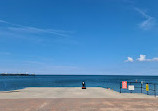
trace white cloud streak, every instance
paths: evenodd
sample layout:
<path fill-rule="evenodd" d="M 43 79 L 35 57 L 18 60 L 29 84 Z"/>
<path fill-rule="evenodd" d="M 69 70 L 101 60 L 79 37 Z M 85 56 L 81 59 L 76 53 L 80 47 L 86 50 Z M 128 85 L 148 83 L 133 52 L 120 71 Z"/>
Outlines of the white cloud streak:
<path fill-rule="evenodd" d="M 139 27 L 144 30 L 147 30 L 152 28 L 156 23 L 156 22 L 155 18 L 147 14 L 146 13 L 146 12 L 138 8 L 134 8 L 136 11 L 140 13 L 143 17 L 144 19 L 145 17 L 145 20 L 139 24 Z"/>
<path fill-rule="evenodd" d="M 34 27 L 30 27 L 25 26 L 21 27 L 8 27 L 9 30 L 14 31 L 22 32 L 27 33 L 44 33 L 57 35 L 62 36 L 67 36 L 67 34 L 65 34 L 66 31 L 55 30 L 51 29 L 42 29 Z"/>
<path fill-rule="evenodd" d="M 133 58 L 129 57 L 126 58 L 128 59 L 124 61 L 127 62 L 133 62 L 134 61 Z"/>
<path fill-rule="evenodd" d="M 7 24 L 9 23 L 5 21 L 0 19 L 0 23 L 7 23 Z"/>
<path fill-rule="evenodd" d="M 69 36 L 67 35 L 73 32 L 69 31 L 59 30 L 50 29 L 46 29 L 34 27 L 20 25 L 18 24 L 14 24 L 0 19 L 0 23 L 8 24 L 9 26 L 6 28 L 4 29 L 6 29 L 13 32 L 13 31 L 16 32 L 28 33 L 33 34 L 33 33 L 42 34 L 40 33 L 51 34 L 61 36 Z"/>

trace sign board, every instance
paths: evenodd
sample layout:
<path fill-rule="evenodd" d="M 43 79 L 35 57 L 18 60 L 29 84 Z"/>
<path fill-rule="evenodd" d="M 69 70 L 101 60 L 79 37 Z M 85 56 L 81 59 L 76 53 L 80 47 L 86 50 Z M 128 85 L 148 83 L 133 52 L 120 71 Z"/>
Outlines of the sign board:
<path fill-rule="evenodd" d="M 134 85 L 129 85 L 128 88 L 128 90 L 134 90 Z"/>
<path fill-rule="evenodd" d="M 146 84 L 146 91 L 149 91 L 149 84 Z"/>
<path fill-rule="evenodd" d="M 122 81 L 122 89 L 127 89 L 127 81 Z"/>

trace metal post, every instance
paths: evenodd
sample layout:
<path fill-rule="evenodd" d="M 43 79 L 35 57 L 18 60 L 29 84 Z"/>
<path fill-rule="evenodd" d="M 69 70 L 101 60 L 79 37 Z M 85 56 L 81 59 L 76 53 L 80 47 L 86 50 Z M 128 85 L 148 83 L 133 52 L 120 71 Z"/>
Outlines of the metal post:
<path fill-rule="evenodd" d="M 132 90 L 130 90 L 130 93 L 132 93 Z M 131 81 L 130 84 L 131 86 Z"/>
<path fill-rule="evenodd" d="M 121 92 L 121 81 L 120 83 L 120 94 Z"/>
<path fill-rule="evenodd" d="M 141 94 L 142 92 L 142 82 L 141 84 Z"/>
<path fill-rule="evenodd" d="M 156 84 L 154 84 L 154 88 L 155 98 L 156 96 Z"/>

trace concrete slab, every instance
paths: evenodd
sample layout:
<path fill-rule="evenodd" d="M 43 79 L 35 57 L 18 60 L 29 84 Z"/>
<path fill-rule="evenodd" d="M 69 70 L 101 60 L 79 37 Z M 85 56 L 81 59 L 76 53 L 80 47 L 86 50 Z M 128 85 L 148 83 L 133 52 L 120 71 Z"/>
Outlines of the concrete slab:
<path fill-rule="evenodd" d="M 35 99 L 0 99 L 0 111 L 158 111 L 158 99 L 156 98 L 127 98 L 129 99 L 123 98 L 102 98 L 104 99 L 98 98 L 75 98 L 61 98 L 43 99 L 37 99 L 33 98 Z"/>
<path fill-rule="evenodd" d="M 86 89 L 82 89 L 79 87 L 28 87 L 30 88 L 20 89 L 22 90 L 10 91 L 0 92 L 0 99 L 12 99 L 29 98 L 154 98 L 154 96 L 149 96 L 144 94 L 140 94 L 122 93 L 121 94 L 118 92 L 103 88 L 99 87 L 89 87 Z"/>

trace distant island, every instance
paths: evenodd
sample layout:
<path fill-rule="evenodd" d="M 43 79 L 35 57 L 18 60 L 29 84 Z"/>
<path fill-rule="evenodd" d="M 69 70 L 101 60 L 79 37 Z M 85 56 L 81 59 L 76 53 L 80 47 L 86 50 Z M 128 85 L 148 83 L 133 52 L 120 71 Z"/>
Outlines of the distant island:
<path fill-rule="evenodd" d="M 36 74 L 32 74 L 20 73 L 0 73 L 0 76 L 34 76 Z"/>

